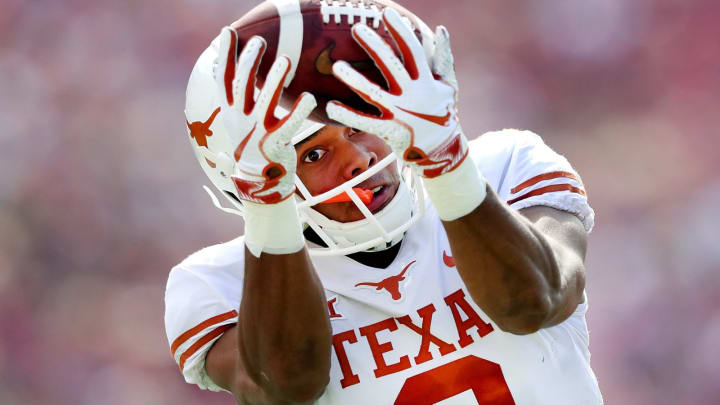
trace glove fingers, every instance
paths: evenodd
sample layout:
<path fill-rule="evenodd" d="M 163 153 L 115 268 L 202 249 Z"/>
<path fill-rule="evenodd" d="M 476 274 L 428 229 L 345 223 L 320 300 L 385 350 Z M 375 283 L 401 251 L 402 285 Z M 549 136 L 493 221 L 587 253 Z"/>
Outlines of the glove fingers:
<path fill-rule="evenodd" d="M 266 44 L 265 40 L 258 36 L 254 36 L 247 42 L 240 55 L 237 65 L 235 77 L 233 84 L 233 92 L 236 103 L 243 108 L 243 112 L 247 115 L 251 114 L 254 104 L 254 100 L 255 80 L 258 69 L 266 48 Z"/>
<path fill-rule="evenodd" d="M 401 60 L 398 59 L 391 47 L 373 30 L 363 24 L 355 24 L 351 31 L 354 39 L 369 55 L 383 75 L 388 85 L 390 94 L 398 95 L 402 93 L 402 89 L 399 83 L 407 82 L 410 78 Z"/>
<path fill-rule="evenodd" d="M 391 8 L 386 8 L 383 14 L 383 20 L 390 34 L 397 45 L 401 52 L 405 68 L 411 79 L 416 80 L 421 77 L 426 78 L 432 75 L 427 65 L 424 50 L 420 42 L 415 35 L 412 29 L 405 24 L 397 11 Z"/>
<path fill-rule="evenodd" d="M 444 26 L 437 26 L 435 33 L 435 38 L 436 42 L 435 47 L 435 52 L 432 58 L 433 62 L 433 72 L 444 77 L 454 72 L 454 59 L 451 51 L 449 34 L 447 30 Z"/>
<path fill-rule="evenodd" d="M 315 98 L 311 93 L 305 92 L 296 100 L 287 117 L 286 117 L 277 131 L 280 135 L 280 141 L 284 144 L 290 144 L 297 131 L 313 110 L 317 105 Z"/>
<path fill-rule="evenodd" d="M 347 62 L 339 61 L 333 64 L 333 73 L 336 78 L 344 83 L 367 102 L 380 108 L 381 110 L 386 111 L 385 105 L 388 104 L 387 93 L 379 86 L 368 79 L 363 75 L 350 66 Z"/>
<path fill-rule="evenodd" d="M 257 111 L 256 118 L 264 121 L 265 128 L 269 129 L 276 125 L 278 121 L 274 114 L 280 97 L 283 90 L 283 84 L 290 69 L 290 60 L 285 56 L 280 56 L 274 62 L 269 71 L 263 87 L 258 97 L 255 109 Z"/>
<path fill-rule="evenodd" d="M 225 27 L 221 30 L 217 61 L 217 66 L 215 74 L 216 87 L 221 100 L 222 105 L 231 107 L 234 103 L 234 97 L 232 88 L 232 84 L 235 73 L 235 69 L 237 46 L 237 34 L 231 27 Z"/>
<path fill-rule="evenodd" d="M 356 128 L 364 132 L 370 133 L 386 139 L 386 134 L 388 134 L 393 124 L 391 120 L 386 120 L 369 115 L 358 111 L 337 101 L 329 101 L 326 107 L 328 117 L 349 127 Z"/>

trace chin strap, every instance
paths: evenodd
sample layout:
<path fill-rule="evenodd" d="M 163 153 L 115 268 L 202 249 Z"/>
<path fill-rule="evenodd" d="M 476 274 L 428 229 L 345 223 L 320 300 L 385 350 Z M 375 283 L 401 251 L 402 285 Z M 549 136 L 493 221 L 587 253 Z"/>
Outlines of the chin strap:
<path fill-rule="evenodd" d="M 227 208 L 222 206 L 220 202 L 216 196 L 210 188 L 204 185 L 203 187 L 204 189 L 210 197 L 212 201 L 214 206 L 218 209 L 226 213 L 237 215 L 242 217 L 244 213 L 240 210 L 232 208 Z"/>

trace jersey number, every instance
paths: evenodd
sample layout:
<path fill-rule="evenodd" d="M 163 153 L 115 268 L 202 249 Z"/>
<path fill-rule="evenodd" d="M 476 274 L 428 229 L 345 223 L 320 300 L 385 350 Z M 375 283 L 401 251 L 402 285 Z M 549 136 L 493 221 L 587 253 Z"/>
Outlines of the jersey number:
<path fill-rule="evenodd" d="M 471 389 L 478 405 L 514 405 L 515 403 L 505 380 L 500 366 L 496 363 L 470 355 L 407 379 L 394 403 L 396 405 L 430 405 L 453 397 Z"/>

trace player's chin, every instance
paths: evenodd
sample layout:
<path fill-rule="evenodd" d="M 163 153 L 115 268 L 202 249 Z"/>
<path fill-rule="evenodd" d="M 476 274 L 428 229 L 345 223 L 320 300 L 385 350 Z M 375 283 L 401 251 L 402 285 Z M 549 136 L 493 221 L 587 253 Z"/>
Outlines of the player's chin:
<path fill-rule="evenodd" d="M 328 205 L 323 205 L 313 206 L 314 209 L 327 218 L 338 222 L 345 223 L 354 222 L 365 218 L 365 217 L 357 206 L 351 202 L 344 202 Z"/>

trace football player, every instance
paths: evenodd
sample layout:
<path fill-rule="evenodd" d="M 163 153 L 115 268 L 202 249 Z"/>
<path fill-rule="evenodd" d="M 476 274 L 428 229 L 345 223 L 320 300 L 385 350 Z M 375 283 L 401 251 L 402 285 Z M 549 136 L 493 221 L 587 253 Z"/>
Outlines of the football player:
<path fill-rule="evenodd" d="M 589 363 L 584 260 L 587 234 L 595 218 L 579 176 L 568 162 L 529 131 L 508 130 L 490 133 L 468 142 L 457 118 L 457 86 L 447 30 L 437 27 L 435 53 L 428 61 L 418 40 L 394 10 L 386 9 L 382 19 L 402 54 L 401 60 L 375 31 L 360 23 L 353 27 L 353 35 L 382 71 L 390 87 L 386 91 L 343 62 L 333 64 L 333 74 L 383 113 L 372 117 L 335 101 L 327 105 L 328 116 L 346 126 L 325 126 L 305 120 L 316 104 L 311 94 L 302 94 L 290 110 L 278 115 L 277 103 L 291 65 L 287 57 L 277 57 L 260 92 L 254 94 L 255 74 L 266 44 L 260 37 L 248 41 L 237 58 L 237 33 L 226 27 L 199 60 L 191 76 L 187 96 L 187 125 L 199 162 L 216 187 L 244 217 L 245 233 L 235 240 L 201 250 L 174 267 L 167 282 L 165 321 L 171 352 L 187 382 L 215 391 L 229 391 L 240 404 L 562 404 L 602 404 L 602 398 Z"/>

